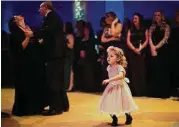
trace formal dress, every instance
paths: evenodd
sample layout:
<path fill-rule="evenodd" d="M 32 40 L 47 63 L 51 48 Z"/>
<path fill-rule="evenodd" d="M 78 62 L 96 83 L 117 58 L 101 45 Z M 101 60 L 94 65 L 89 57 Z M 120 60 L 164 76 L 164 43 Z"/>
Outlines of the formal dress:
<path fill-rule="evenodd" d="M 35 39 L 31 39 L 28 45 L 24 50 L 21 43 L 24 41 L 25 37 L 24 31 L 23 31 L 19 28 L 15 29 L 17 30 L 11 33 L 10 40 L 10 48 L 11 54 L 13 61 L 14 74 L 15 78 L 15 84 L 14 82 L 15 88 L 15 99 L 12 111 L 12 114 L 19 116 L 29 115 L 38 114 L 42 111 L 44 106 L 45 106 L 44 99 L 44 93 L 45 89 L 44 82 L 44 71 L 43 46 L 39 44 L 37 40 Z"/>
<path fill-rule="evenodd" d="M 133 94 L 133 96 L 143 96 L 147 95 L 146 92 L 146 65 L 145 61 L 146 53 L 144 48 L 141 52 L 141 55 L 136 54 L 135 52 L 128 48 L 128 65 L 130 72 L 129 70 L 129 75 L 131 80 L 130 87 Z M 145 41 L 146 40 L 145 35 L 146 29 L 131 29 L 130 31 L 131 33 L 130 40 L 132 44 L 135 48 L 139 48 L 139 46 L 143 44 Z"/>
<path fill-rule="evenodd" d="M 169 42 L 170 44 L 170 57 L 169 61 L 172 61 L 170 62 L 171 72 L 171 81 L 170 79 L 171 83 L 170 81 L 171 85 L 171 92 L 172 96 L 179 96 L 179 91 L 176 89 L 179 88 L 179 84 L 178 82 L 179 76 L 178 71 L 179 73 L 179 58 L 178 60 L 179 54 L 179 42 L 178 44 L 179 40 L 179 35 L 178 37 L 179 30 L 179 26 L 177 27 L 173 27 L 171 30 L 171 37 Z"/>
<path fill-rule="evenodd" d="M 77 61 L 75 68 L 75 85 L 76 89 L 83 91 L 90 91 L 88 92 L 97 91 L 99 88 L 99 86 L 96 75 L 97 59 L 96 51 L 95 48 L 94 43 L 94 39 L 85 40 L 81 39 L 83 40 L 79 40 L 79 42 L 75 42 L 79 44 L 75 46 L 76 50 L 76 63 Z M 80 51 L 84 51 L 85 52 L 85 56 L 84 58 L 80 57 Z"/>
<path fill-rule="evenodd" d="M 167 42 L 167 40 L 165 40 L 164 43 L 165 43 L 162 47 L 157 50 L 157 56 L 155 56 L 151 58 L 150 75 L 149 74 L 150 78 L 149 78 L 150 83 L 148 86 L 149 92 L 149 96 L 162 98 L 166 98 L 169 97 L 169 91 L 170 93 L 169 86 L 170 81 L 169 72 L 169 62 L 170 64 L 169 57 L 169 46 Z M 169 26 L 166 25 L 165 27 L 160 26 L 156 26 L 155 29 L 152 30 L 152 36 L 151 36 L 153 44 L 156 45 L 160 43 L 164 38 L 168 38 L 165 36 L 170 34 L 166 33 L 168 32 Z"/>
<path fill-rule="evenodd" d="M 104 113 L 108 113 L 112 115 L 119 115 L 117 116 L 123 115 L 126 113 L 132 112 L 137 110 L 138 108 L 138 107 L 135 103 L 132 97 L 132 95 L 127 83 L 130 81 L 126 78 L 116 81 L 113 81 L 108 84 L 105 90 L 102 95 L 100 103 L 100 107 L 99 107 L 100 112 Z M 111 78 L 119 74 L 119 72 L 125 72 L 124 68 L 120 65 L 116 65 L 112 67 L 110 65 L 107 67 L 108 75 L 109 73 L 109 78 Z M 113 92 L 109 92 L 109 90 L 112 86 L 113 87 L 115 88 L 111 91 Z"/>

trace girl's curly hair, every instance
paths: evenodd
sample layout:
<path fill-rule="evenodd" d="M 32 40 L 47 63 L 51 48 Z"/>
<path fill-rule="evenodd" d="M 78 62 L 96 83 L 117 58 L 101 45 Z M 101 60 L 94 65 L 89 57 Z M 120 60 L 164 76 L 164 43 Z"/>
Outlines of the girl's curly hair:
<path fill-rule="evenodd" d="M 115 54 L 119 60 L 118 59 L 117 63 L 124 67 L 127 67 L 127 61 L 125 55 L 124 57 L 124 53 L 122 49 L 117 47 L 111 46 L 109 47 L 108 47 L 107 51 L 108 53 L 112 51 L 116 52 L 115 53 Z"/>

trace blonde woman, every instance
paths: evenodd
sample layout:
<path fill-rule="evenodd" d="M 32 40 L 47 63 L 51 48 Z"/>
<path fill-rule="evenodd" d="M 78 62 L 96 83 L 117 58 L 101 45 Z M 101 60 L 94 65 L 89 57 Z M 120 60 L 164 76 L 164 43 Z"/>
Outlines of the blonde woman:
<path fill-rule="evenodd" d="M 151 60 L 151 67 L 150 82 L 151 80 L 149 87 L 150 85 L 149 91 L 150 89 L 149 96 L 155 97 L 166 98 L 170 97 L 169 96 L 169 63 L 170 61 L 168 60 L 169 54 L 169 50 L 168 39 L 170 35 L 170 28 L 168 24 L 166 23 L 164 15 L 162 11 L 157 11 L 154 13 L 153 22 L 149 30 L 149 40 L 151 55 L 152 59 Z"/>

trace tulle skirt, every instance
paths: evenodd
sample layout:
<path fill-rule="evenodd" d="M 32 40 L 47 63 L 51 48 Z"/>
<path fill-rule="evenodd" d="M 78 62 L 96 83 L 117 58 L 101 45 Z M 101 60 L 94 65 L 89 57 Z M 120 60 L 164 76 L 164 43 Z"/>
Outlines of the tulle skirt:
<path fill-rule="evenodd" d="M 111 86 L 112 88 L 113 84 L 109 84 L 106 88 L 102 95 L 100 103 L 100 107 L 99 108 L 100 112 L 108 113 L 110 114 L 120 116 L 125 114 L 123 113 L 127 113 L 135 111 L 139 108 L 138 107 L 135 103 L 132 97 L 132 95 L 127 83 L 124 81 L 120 83 L 122 84 L 115 85 L 112 91 L 110 93 L 109 90 Z"/>

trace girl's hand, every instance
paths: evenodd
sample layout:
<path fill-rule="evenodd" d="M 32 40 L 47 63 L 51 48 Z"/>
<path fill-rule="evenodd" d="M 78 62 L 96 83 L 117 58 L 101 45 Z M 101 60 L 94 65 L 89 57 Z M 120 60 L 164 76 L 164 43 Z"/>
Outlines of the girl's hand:
<path fill-rule="evenodd" d="M 103 81 L 102 85 L 106 85 L 110 82 L 109 79 L 107 79 Z"/>

